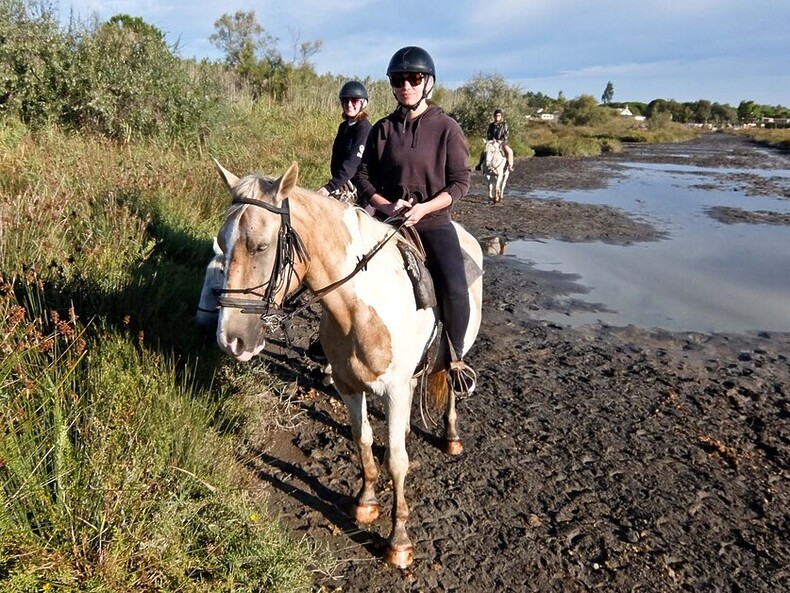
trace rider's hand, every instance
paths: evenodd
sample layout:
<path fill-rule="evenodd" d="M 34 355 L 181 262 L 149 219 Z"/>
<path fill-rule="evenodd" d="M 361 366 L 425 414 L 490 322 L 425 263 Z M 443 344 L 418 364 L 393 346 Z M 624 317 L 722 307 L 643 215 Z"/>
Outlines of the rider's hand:
<path fill-rule="evenodd" d="M 411 203 L 400 199 L 396 202 L 392 203 L 389 202 L 383 205 L 377 206 L 377 209 L 382 212 L 388 217 L 396 216 L 404 210 L 412 207 Z"/>
<path fill-rule="evenodd" d="M 410 227 L 418 223 L 423 217 L 431 212 L 431 210 L 427 203 L 417 203 L 412 205 L 410 209 L 406 214 L 406 221 L 404 226 Z"/>
<path fill-rule="evenodd" d="M 322 187 L 318 189 L 316 193 L 317 193 L 324 196 L 329 196 L 330 194 L 330 192 L 324 187 Z"/>

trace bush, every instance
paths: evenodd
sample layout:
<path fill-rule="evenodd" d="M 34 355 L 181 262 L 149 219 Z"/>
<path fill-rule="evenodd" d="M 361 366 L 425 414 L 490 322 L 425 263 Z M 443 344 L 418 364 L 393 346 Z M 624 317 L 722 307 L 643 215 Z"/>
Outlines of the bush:
<path fill-rule="evenodd" d="M 516 136 L 521 127 L 520 122 L 524 120 L 525 113 L 521 102 L 521 91 L 518 86 L 509 86 L 502 76 L 497 74 L 477 74 L 467 83 L 458 89 L 457 103 L 453 108 L 452 115 L 460 124 L 470 138 L 477 136 L 484 138 L 489 124 L 492 120 L 492 114 L 495 108 L 502 109 L 509 125 L 511 137 Z"/>
<path fill-rule="evenodd" d="M 217 68 L 182 60 L 176 55 L 177 47 L 168 47 L 161 31 L 137 18 L 119 14 L 104 24 L 91 27 L 73 22 L 67 32 L 60 31 L 52 8 L 49 4 L 14 0 L 0 0 L 0 81 L 0 110 L 5 114 L 14 116 L 35 130 L 54 123 L 128 142 L 133 137 L 162 137 L 172 140 L 200 141 L 206 133 L 206 124 L 223 101 Z"/>
<path fill-rule="evenodd" d="M 200 125 L 220 101 L 219 80 L 209 76 L 209 69 L 193 66 L 177 57 L 157 30 L 134 22 L 130 25 L 127 17 L 120 16 L 101 26 L 92 33 L 83 35 L 78 47 L 76 60 L 81 66 L 72 79 L 69 102 L 71 110 L 65 120 L 72 126 L 126 141 L 134 137 L 158 137 L 177 138 L 185 136 L 201 137 Z"/>
<path fill-rule="evenodd" d="M 38 12 L 31 4 L 18 0 L 0 0 L 0 103 L 0 113 L 16 117 L 31 127 L 42 127 L 50 123 L 57 123 L 67 103 L 66 90 L 67 71 L 71 68 L 70 48 L 68 37 L 60 33 L 56 19 L 44 3 Z"/>
<path fill-rule="evenodd" d="M 587 126 L 602 125 L 613 118 L 611 109 L 600 106 L 595 98 L 589 95 L 581 95 L 581 96 L 568 102 L 567 106 L 561 117 L 562 123 L 579 126 Z"/>

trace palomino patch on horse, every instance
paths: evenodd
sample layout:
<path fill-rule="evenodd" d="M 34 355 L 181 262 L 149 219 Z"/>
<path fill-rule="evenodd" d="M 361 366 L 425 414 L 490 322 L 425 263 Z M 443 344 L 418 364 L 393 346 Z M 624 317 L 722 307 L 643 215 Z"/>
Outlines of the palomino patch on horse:
<path fill-rule="evenodd" d="M 362 465 L 363 482 L 355 503 L 354 516 L 360 523 L 370 523 L 380 515 L 376 491 L 378 469 L 372 452 L 373 434 L 367 415 L 367 396 L 382 397 L 387 421 L 387 466 L 394 488 L 391 535 L 385 561 L 402 568 L 413 562 L 412 545 L 405 528 L 409 513 L 405 492 L 405 481 L 409 463 L 405 443 L 410 427 L 412 400 L 419 370 L 436 401 L 444 401 L 444 451 L 457 455 L 462 449 L 456 426 L 455 394 L 449 389 L 443 355 L 430 363 L 425 356 L 437 333 L 437 309 L 419 307 L 393 235 L 393 228 L 371 218 L 363 210 L 297 186 L 298 166 L 294 163 L 275 181 L 254 175 L 238 178 L 217 163 L 219 172 L 233 199 L 217 238 L 217 251 L 205 279 L 219 286 L 204 292 L 208 309 L 213 294 L 218 308 L 216 336 L 221 349 L 239 361 L 249 360 L 264 348 L 268 320 L 288 320 L 281 306 L 303 284 L 323 306 L 319 337 L 332 367 L 334 385 L 348 408 L 353 436 Z M 469 289 L 471 315 L 464 342 L 464 352 L 474 343 L 481 323 L 482 277 L 476 278 Z M 461 246 L 482 270 L 482 252 L 477 240 L 456 224 Z"/>

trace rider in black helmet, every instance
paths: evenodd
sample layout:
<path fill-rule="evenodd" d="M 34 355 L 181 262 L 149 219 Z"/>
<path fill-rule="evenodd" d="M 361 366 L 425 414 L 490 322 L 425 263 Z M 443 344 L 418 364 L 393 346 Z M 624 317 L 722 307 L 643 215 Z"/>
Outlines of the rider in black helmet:
<path fill-rule="evenodd" d="M 343 120 L 339 125 L 333 144 L 330 165 L 331 180 L 317 191 L 324 196 L 339 193 L 344 187 L 353 193 L 353 186 L 349 186 L 362 157 L 366 140 L 372 125 L 368 119 L 365 109 L 368 103 L 368 91 L 361 82 L 353 80 L 345 83 L 339 91 L 339 99 L 343 113 Z"/>
<path fill-rule="evenodd" d="M 390 60 L 386 74 L 391 80 L 393 75 L 397 75 L 413 73 L 422 74 L 429 78 L 423 88 L 422 95 L 419 101 L 413 105 L 404 105 L 398 98 L 397 93 L 392 92 L 401 107 L 413 111 L 417 109 L 423 101 L 428 99 L 435 83 L 435 68 L 433 60 L 427 51 L 419 47 L 413 46 L 407 46 L 397 51 Z"/>
<path fill-rule="evenodd" d="M 428 101 L 435 82 L 435 65 L 429 53 L 420 47 L 408 46 L 397 51 L 390 60 L 387 72 L 398 109 L 373 125 L 361 163 L 354 180 L 362 203 L 367 202 L 385 217 L 404 216 L 406 226 L 413 226 L 420 237 L 426 252 L 426 265 L 430 271 L 442 306 L 442 318 L 453 352 L 448 354 L 452 388 L 457 393 L 470 393 L 474 388 L 475 373 L 463 360 L 465 337 L 470 318 L 470 308 L 463 256 L 458 236 L 451 217 L 452 205 L 466 195 L 470 185 L 469 155 L 465 136 L 457 122 Z"/>
<path fill-rule="evenodd" d="M 338 95 L 342 110 L 343 121 L 339 125 L 332 147 L 330 166 L 331 180 L 317 190 L 318 194 L 344 199 L 355 199 L 356 189 L 352 181 L 363 155 L 366 141 L 372 126 L 365 110 L 369 100 L 368 91 L 362 82 L 352 80 L 343 84 Z M 326 357 L 321 343 L 316 336 L 308 345 L 307 354 L 312 360 L 321 363 L 326 362 Z"/>
<path fill-rule="evenodd" d="M 508 144 L 509 131 L 509 127 L 507 123 L 503 118 L 503 113 L 501 109 L 495 109 L 493 113 L 493 121 L 489 126 L 487 132 L 487 141 L 496 140 L 501 143 L 500 147 L 506 157 L 509 170 L 513 172 L 513 161 L 514 157 L 512 149 Z M 485 152 L 483 152 L 478 163 L 475 167 L 475 170 L 480 171 L 485 160 Z"/>

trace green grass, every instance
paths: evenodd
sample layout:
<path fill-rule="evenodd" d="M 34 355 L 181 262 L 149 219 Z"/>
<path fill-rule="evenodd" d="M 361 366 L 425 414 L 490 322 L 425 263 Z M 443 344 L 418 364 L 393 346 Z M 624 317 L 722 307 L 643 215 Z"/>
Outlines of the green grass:
<path fill-rule="evenodd" d="M 203 385 L 188 366 L 146 345 L 140 335 L 108 328 L 82 326 L 72 312 L 65 319 L 54 313 L 44 314 L 35 288 L 21 301 L 7 287 L 2 302 L 0 390 L 3 413 L 0 453 L 3 511 L 0 515 L 0 575 L 4 591 L 42 590 L 48 583 L 64 591 L 288 591 L 304 589 L 309 582 L 304 568 L 310 559 L 308 550 L 289 540 L 273 523 L 265 520 L 265 500 L 241 487 L 242 477 L 234 435 L 218 430 L 228 426 L 227 394 L 220 385 Z"/>
<path fill-rule="evenodd" d="M 667 123 L 651 126 L 638 123 L 629 118 L 612 119 L 606 124 L 598 126 L 569 126 L 558 124 L 532 123 L 522 133 L 521 142 L 531 147 L 536 156 L 594 156 L 610 152 L 621 152 L 624 143 L 636 142 L 653 143 L 682 142 L 696 137 L 698 132 L 691 128 L 677 124 Z"/>
<path fill-rule="evenodd" d="M 743 128 L 732 132 L 739 135 L 746 136 L 756 143 L 775 148 L 786 150 L 790 150 L 790 129 Z"/>
<path fill-rule="evenodd" d="M 254 481 L 243 463 L 244 422 L 265 421 L 260 410 L 243 408 L 246 392 L 221 378 L 225 362 L 214 346 L 206 344 L 191 324 L 212 239 L 226 208 L 227 194 L 207 153 L 151 143 L 121 145 L 50 129 L 36 135 L 8 124 L 0 129 L 0 144 L 6 148 L 0 166 L 0 402 L 3 414 L 0 424 L 0 587 L 4 591 L 296 591 L 310 588 L 307 567 L 322 562 L 313 550 L 288 538 L 275 522 L 266 518 L 265 498 L 247 486 Z M 304 163 L 302 184 L 317 186 L 323 181 L 337 117 L 248 109 L 209 139 L 206 147 L 241 175 L 252 170 L 277 176 L 298 154 Z M 244 389 L 278 390 L 272 379 L 259 373 Z M 286 138 L 298 123 L 302 128 L 304 148 Z"/>

